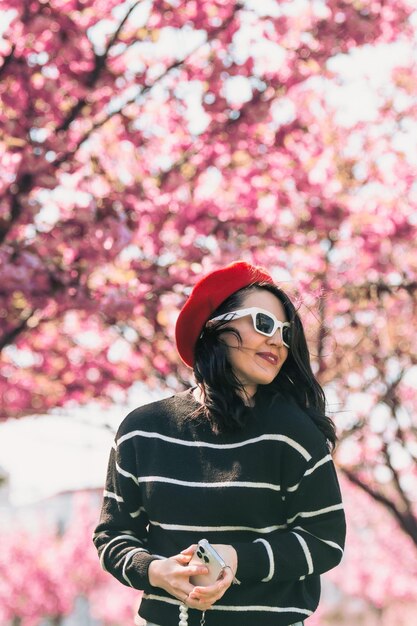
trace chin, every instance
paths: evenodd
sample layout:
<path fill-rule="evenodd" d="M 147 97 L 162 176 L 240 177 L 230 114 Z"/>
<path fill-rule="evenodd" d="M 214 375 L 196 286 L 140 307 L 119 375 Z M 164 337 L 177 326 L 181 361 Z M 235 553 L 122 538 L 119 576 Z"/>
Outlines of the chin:
<path fill-rule="evenodd" d="M 264 378 L 264 381 L 259 383 L 260 384 L 269 384 L 273 382 L 277 377 L 279 373 L 280 370 L 279 370 L 270 376 Z"/>
<path fill-rule="evenodd" d="M 273 381 L 276 377 L 276 375 L 273 376 L 263 377 L 253 382 L 256 384 L 259 385 L 267 385 L 273 382 Z"/>

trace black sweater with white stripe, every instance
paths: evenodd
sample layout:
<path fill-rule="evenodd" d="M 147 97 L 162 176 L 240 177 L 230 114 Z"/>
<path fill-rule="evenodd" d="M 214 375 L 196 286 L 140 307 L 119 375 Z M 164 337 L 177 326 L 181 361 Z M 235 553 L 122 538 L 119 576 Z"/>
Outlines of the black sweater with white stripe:
<path fill-rule="evenodd" d="M 163 400 L 140 407 L 129 414 L 119 428 L 110 457 L 101 516 L 93 538 L 103 567 L 122 583 L 144 591 L 139 613 L 144 619 L 162 625 L 177 625 L 179 601 L 161 589 L 150 586 L 147 573 L 152 558 L 172 556 L 205 536 L 211 543 L 232 544 L 238 555 L 237 577 L 241 584 L 230 587 L 225 594 L 206 614 L 206 626 L 284 626 L 307 618 L 317 608 L 320 592 L 320 574 L 336 566 L 342 557 L 345 537 L 345 520 L 336 473 L 324 436 L 311 419 L 296 404 L 283 399 L 275 399 L 273 403 L 258 398 L 246 428 L 235 433 L 215 434 L 203 419 L 190 416 L 199 406 L 189 390 Z M 201 616 L 200 611 L 189 609 L 189 626 L 197 626 Z"/>

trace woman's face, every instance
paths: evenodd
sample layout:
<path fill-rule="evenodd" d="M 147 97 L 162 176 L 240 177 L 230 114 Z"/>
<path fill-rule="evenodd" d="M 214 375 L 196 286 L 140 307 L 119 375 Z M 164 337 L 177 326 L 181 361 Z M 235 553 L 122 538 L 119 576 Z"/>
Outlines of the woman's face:
<path fill-rule="evenodd" d="M 251 397 L 256 392 L 257 386 L 271 383 L 279 372 L 288 355 L 288 349 L 283 345 L 279 328 L 271 338 L 258 333 L 254 328 L 251 316 L 250 315 L 232 321 L 229 325 L 236 329 L 240 334 L 242 341 L 240 346 L 237 338 L 231 333 L 226 333 L 223 338 L 228 347 L 228 358 L 235 375 L 244 387 L 247 394 Z M 273 314 L 279 320 L 283 322 L 288 321 L 282 303 L 275 295 L 268 291 L 260 288 L 248 293 L 238 309 L 253 307 L 259 307 Z"/>

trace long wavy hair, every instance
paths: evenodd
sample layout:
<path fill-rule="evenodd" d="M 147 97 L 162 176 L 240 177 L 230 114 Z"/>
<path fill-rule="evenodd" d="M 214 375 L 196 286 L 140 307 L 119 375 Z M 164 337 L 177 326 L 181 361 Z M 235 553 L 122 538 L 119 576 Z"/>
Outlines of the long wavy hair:
<path fill-rule="evenodd" d="M 268 282 L 256 282 L 234 293 L 221 304 L 212 314 L 210 318 L 241 308 L 247 295 L 257 289 L 267 290 L 278 298 L 283 306 L 288 320 L 291 324 L 288 355 L 276 378 L 269 385 L 259 385 L 254 398 L 269 396 L 271 403 L 278 396 L 283 396 L 303 409 L 310 417 L 325 436 L 330 446 L 334 449 L 337 439 L 334 423 L 326 414 L 326 403 L 324 391 L 316 379 L 311 368 L 309 352 L 302 323 L 297 311 L 287 294 L 275 285 Z M 202 393 L 203 403 L 194 414 L 206 417 L 215 432 L 237 431 L 243 428 L 251 416 L 251 408 L 244 403 L 245 390 L 234 373 L 228 359 L 228 349 L 223 337 L 225 332 L 233 333 L 241 346 L 242 340 L 238 331 L 230 326 L 230 322 L 218 321 L 205 327 L 196 345 L 194 371 L 196 382 Z"/>

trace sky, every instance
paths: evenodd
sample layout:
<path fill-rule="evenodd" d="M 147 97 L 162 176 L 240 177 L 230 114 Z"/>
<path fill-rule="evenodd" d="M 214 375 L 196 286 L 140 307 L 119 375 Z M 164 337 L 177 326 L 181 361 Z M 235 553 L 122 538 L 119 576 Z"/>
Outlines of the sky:
<path fill-rule="evenodd" d="M 128 402 L 104 410 L 94 403 L 72 412 L 58 410 L 50 415 L 27 417 L 8 421 L 0 425 L 0 466 L 10 474 L 10 505 L 20 506 L 45 498 L 62 491 L 94 487 L 103 487 L 109 454 L 118 425 L 131 410 L 138 406 L 166 396 L 168 392 L 149 393 L 143 385 L 138 385 L 131 390 Z"/>
<path fill-rule="evenodd" d="M 0 427 L 0 464 L 10 475 L 10 501 L 12 505 L 17 506 L 43 499 L 58 492 L 86 487 L 102 486 L 106 468 L 106 459 L 112 443 L 111 433 L 104 428 L 81 423 L 69 417 L 50 416 L 31 417 L 10 421 Z"/>

